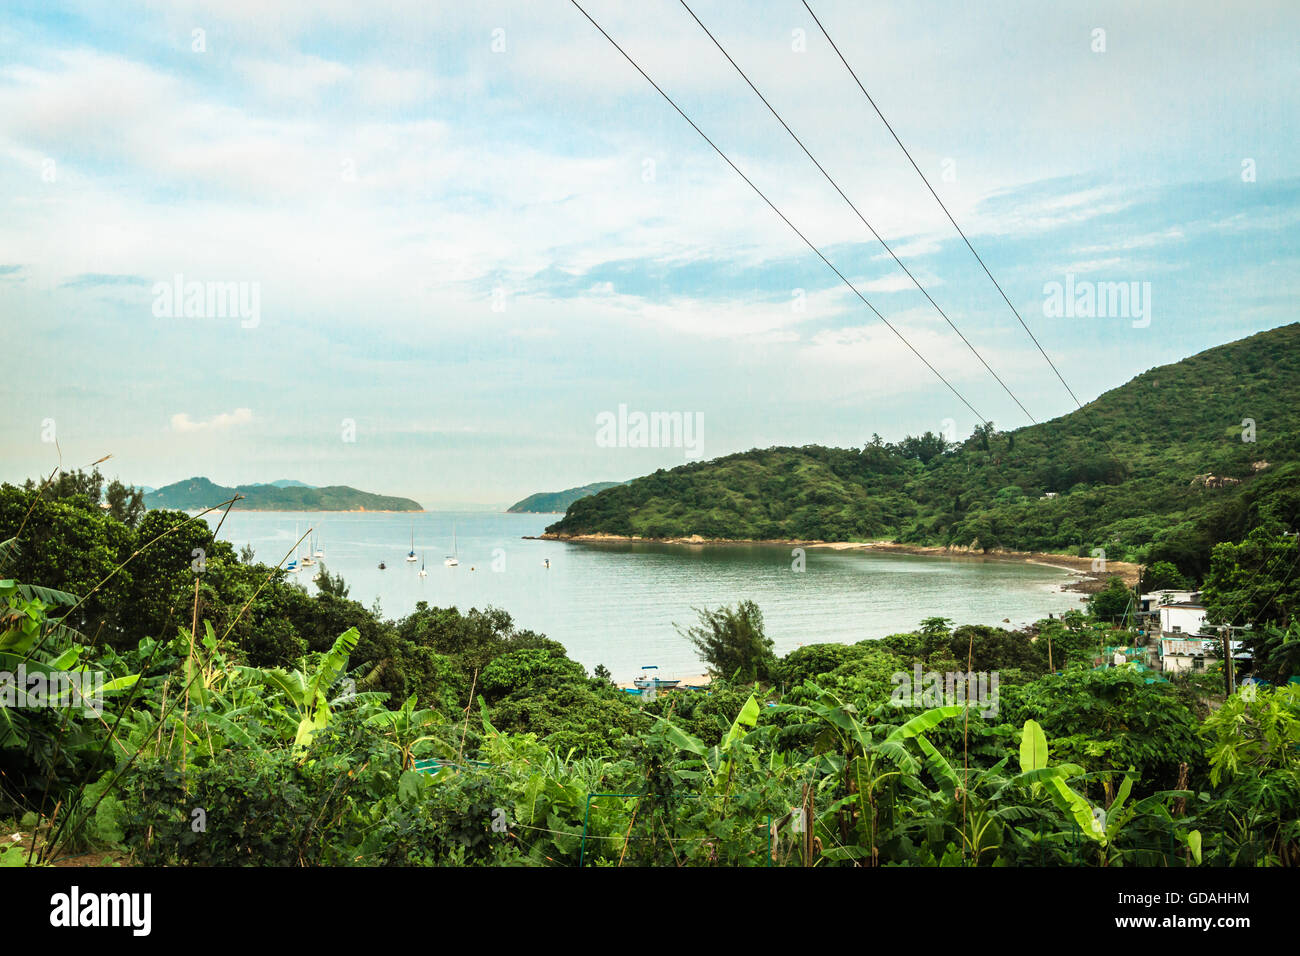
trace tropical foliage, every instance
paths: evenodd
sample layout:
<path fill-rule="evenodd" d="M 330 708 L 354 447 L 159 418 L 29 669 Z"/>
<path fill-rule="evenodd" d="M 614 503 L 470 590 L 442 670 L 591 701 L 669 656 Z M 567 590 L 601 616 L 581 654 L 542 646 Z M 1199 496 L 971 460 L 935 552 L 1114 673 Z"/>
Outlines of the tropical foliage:
<path fill-rule="evenodd" d="M 72 481 L 60 488 L 0 488 L 0 671 L 38 673 L 51 685 L 94 674 L 97 697 L 40 702 L 0 675 L 0 743 L 0 820 L 29 839 L 0 857 L 4 865 L 103 851 L 130 862 L 173 865 L 868 865 L 1300 865 L 1300 690 L 1250 684 L 1209 712 L 1195 686 L 1159 682 L 1132 667 L 1103 667 L 1105 647 L 1141 640 L 1096 608 L 1018 631 L 925 618 L 915 630 L 849 645 L 810 645 L 778 657 L 755 604 L 701 610 L 698 625 L 684 629 L 717 675 L 708 692 L 671 692 L 643 702 L 568 658 L 560 644 L 517 626 L 503 610 L 418 607 L 395 621 L 352 601 L 337 575 L 313 596 L 272 568 L 243 561 L 200 522 L 175 512 L 148 512 L 131 525 Z M 898 695 L 928 674 L 999 677 L 969 708 L 936 679 L 936 697 Z M 1295 623 L 1267 632 L 1270 672 L 1282 676 L 1293 659 Z M 1236 580 L 1232 553 L 1215 556 L 1227 581 Z"/>

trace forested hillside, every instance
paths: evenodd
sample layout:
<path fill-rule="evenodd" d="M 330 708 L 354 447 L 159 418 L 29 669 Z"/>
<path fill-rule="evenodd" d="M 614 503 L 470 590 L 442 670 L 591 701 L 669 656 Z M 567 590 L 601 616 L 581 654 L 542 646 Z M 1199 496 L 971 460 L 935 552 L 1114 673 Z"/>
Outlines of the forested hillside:
<path fill-rule="evenodd" d="M 190 510 L 214 507 L 240 494 L 240 499 L 234 503 L 233 510 L 324 511 L 423 511 L 422 506 L 413 499 L 369 493 L 346 486 L 311 487 L 301 483 L 284 481 L 270 484 L 253 484 L 230 487 L 220 486 L 203 477 L 196 477 L 171 484 L 145 495 L 145 505 L 152 509 Z"/>
<path fill-rule="evenodd" d="M 564 512 L 574 501 L 620 484 L 620 482 L 597 482 L 556 492 L 542 492 L 533 494 L 515 503 L 507 509 L 507 513 L 545 513 Z"/>
<path fill-rule="evenodd" d="M 712 539 L 892 540 L 935 545 L 1087 554 L 1101 546 L 1113 560 L 1172 561 L 1189 573 L 1204 573 L 1213 543 L 1238 539 L 1262 521 L 1293 529 L 1300 509 L 1300 424 L 1292 409 L 1300 388 L 1300 324 L 1290 324 L 1146 372 L 1074 412 L 1048 422 L 1003 433 L 987 423 L 962 442 L 950 443 L 931 433 L 887 444 L 875 436 L 861 448 L 787 447 L 756 450 L 658 472 L 575 502 L 549 532 L 561 535 L 597 533 L 663 538 L 697 535 Z"/>

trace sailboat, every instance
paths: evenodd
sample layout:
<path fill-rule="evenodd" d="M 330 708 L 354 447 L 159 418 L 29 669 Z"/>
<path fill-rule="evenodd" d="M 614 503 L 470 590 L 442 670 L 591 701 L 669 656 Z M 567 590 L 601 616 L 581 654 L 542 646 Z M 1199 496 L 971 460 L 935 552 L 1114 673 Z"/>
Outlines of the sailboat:
<path fill-rule="evenodd" d="M 298 559 L 291 559 L 285 567 L 285 571 L 289 573 L 296 574 L 300 571 Z M 298 525 L 295 523 L 295 539 L 298 535 Z"/>
<path fill-rule="evenodd" d="M 422 555 L 421 562 L 421 566 L 418 575 L 420 578 L 427 577 L 427 572 L 425 568 L 425 561 Z"/>
<path fill-rule="evenodd" d="M 308 567 L 315 563 L 311 556 L 310 537 L 311 530 L 309 527 L 308 540 L 308 545 L 306 549 L 306 553 L 300 556 L 298 561 L 299 567 Z M 295 535 L 297 532 L 297 524 L 295 527 Z"/>
<path fill-rule="evenodd" d="M 455 526 L 453 522 L 453 549 L 452 554 L 445 557 L 444 564 L 448 567 L 455 567 L 459 565 L 457 554 L 455 530 Z"/>
<path fill-rule="evenodd" d="M 325 553 L 320 545 L 319 541 L 317 538 L 314 553 L 314 558 L 320 559 L 325 557 Z"/>
<path fill-rule="evenodd" d="M 411 548 L 405 560 L 412 563 L 416 561 L 417 557 L 413 545 L 413 526 L 412 524 L 411 539 Z"/>

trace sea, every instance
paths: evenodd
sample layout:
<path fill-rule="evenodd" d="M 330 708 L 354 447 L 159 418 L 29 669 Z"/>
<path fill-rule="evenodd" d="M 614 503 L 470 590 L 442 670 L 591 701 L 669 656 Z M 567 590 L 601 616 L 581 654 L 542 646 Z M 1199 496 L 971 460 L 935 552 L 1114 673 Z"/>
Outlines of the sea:
<path fill-rule="evenodd" d="M 926 617 L 943 616 L 959 623 L 1018 626 L 1080 606 L 1078 594 L 1062 591 L 1070 572 L 1049 566 L 983 557 L 914 555 L 864 550 L 836 550 L 761 544 L 681 544 L 536 540 L 559 515 L 456 512 L 388 513 L 356 512 L 232 512 L 226 517 L 218 535 L 238 548 L 250 544 L 258 560 L 274 564 L 309 553 L 309 540 L 325 553 L 316 566 L 303 568 L 293 579 L 313 593 L 311 578 L 320 565 L 344 577 L 352 598 L 394 619 L 412 612 L 419 601 L 438 607 L 505 609 L 519 628 L 540 632 L 560 643 L 590 671 L 602 663 L 617 681 L 630 681 L 650 666 L 669 679 L 704 674 L 705 668 L 681 630 L 698 622 L 698 610 L 750 600 L 758 605 L 778 655 L 812 643 L 854 643 L 916 628 Z M 444 563 L 453 550 L 459 565 Z M 214 527 L 220 515 L 206 516 Z"/>

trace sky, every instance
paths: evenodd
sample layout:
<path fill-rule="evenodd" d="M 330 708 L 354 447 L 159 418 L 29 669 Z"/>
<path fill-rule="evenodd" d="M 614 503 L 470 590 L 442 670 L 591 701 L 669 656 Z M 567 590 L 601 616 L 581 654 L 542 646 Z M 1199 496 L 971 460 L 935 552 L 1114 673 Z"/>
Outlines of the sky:
<path fill-rule="evenodd" d="M 430 508 L 498 507 L 530 495 L 771 445 L 854 445 L 931 430 L 965 438 L 981 418 L 1010 429 L 1055 416 L 1076 405 L 958 235 L 800 2 L 687 2 L 978 353 L 968 347 L 803 153 L 678 0 L 582 5 L 959 394 L 954 394 L 709 146 L 568 0 L 506 3 L 178 0 L 113 4 L 17 0 L 0 7 L 0 316 L 10 362 L 0 385 L 0 481 L 97 461 L 106 475 L 154 487 L 199 474 L 225 485 L 288 478 L 411 497 Z M 1296 54 L 1300 9 L 1294 3 L 860 3 L 808 1 L 1073 392 L 1085 402 L 1153 367 L 1300 318 L 1300 58 Z M 680 412 L 698 425 L 697 447 L 649 447 L 603 438 L 597 422 L 624 413 Z M 1053 290 L 1118 289 L 1132 292 L 1127 307 L 1053 309 Z"/>

